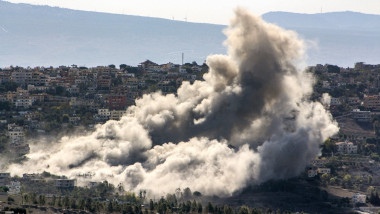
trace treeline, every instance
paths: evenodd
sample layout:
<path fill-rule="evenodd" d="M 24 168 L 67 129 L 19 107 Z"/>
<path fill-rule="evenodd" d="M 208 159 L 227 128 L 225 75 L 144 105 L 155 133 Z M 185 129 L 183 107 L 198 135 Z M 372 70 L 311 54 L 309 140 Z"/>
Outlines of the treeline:
<path fill-rule="evenodd" d="M 284 213 L 292 213 L 289 211 L 273 210 L 269 208 L 265 209 L 253 208 L 246 206 L 235 208 L 229 205 L 217 205 L 210 202 L 204 204 L 195 200 L 191 201 L 181 202 L 174 201 L 171 199 L 166 199 L 162 197 L 159 201 L 155 202 L 151 199 L 148 206 L 143 205 L 137 196 L 134 201 L 120 201 L 116 199 L 109 201 L 102 201 L 90 198 L 74 198 L 67 196 L 62 197 L 60 196 L 54 196 L 48 199 L 43 195 L 38 195 L 34 193 L 30 193 L 23 196 L 23 205 L 39 205 L 43 207 L 51 207 L 61 209 L 86 211 L 93 213 L 117 213 L 140 214 L 148 214 L 157 213 L 161 214 L 182 213 L 187 213 L 194 214 L 199 213 L 222 214 L 245 214 Z"/>
<path fill-rule="evenodd" d="M 191 201 L 189 200 L 185 202 L 177 203 L 167 199 L 162 198 L 157 202 L 153 202 L 151 199 L 149 205 L 149 210 L 144 210 L 144 213 L 150 213 L 148 214 L 155 213 L 163 214 L 178 213 L 187 213 L 194 214 L 198 213 L 221 214 L 261 214 L 272 213 L 270 214 L 281 213 L 286 214 L 291 212 L 289 211 L 273 210 L 269 208 L 263 209 L 255 208 L 251 208 L 247 206 L 233 207 L 229 205 L 217 205 L 210 202 L 204 204 L 195 200 Z"/>

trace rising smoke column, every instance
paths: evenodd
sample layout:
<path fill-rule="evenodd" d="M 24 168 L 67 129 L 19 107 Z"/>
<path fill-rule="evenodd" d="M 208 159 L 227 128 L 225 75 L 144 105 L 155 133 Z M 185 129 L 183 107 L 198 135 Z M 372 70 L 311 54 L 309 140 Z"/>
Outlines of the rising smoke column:
<path fill-rule="evenodd" d="M 72 178 L 77 178 L 80 183 L 85 183 L 87 179 L 77 176 L 84 173 L 93 173 L 92 180 L 99 181 L 107 180 L 115 185 L 122 183 L 127 190 L 138 191 L 145 188 L 151 194 L 159 195 L 174 192 L 176 188 L 188 187 L 208 195 L 228 196 L 250 184 L 255 184 L 271 179 L 289 178 L 302 172 L 307 164 L 320 153 L 320 145 L 325 139 L 338 131 L 337 125 L 321 103 L 309 101 L 309 97 L 312 91 L 313 77 L 295 65 L 303 59 L 303 42 L 298 39 L 295 33 L 264 22 L 261 18 L 253 16 L 243 9 L 237 9 L 229 27 L 225 32 L 228 38 L 225 43 L 228 48 L 228 55 L 214 55 L 206 58 L 210 69 L 204 76 L 204 81 L 196 81 L 192 84 L 185 81 L 175 94 L 163 95 L 159 92 L 147 95 L 136 101 L 136 105 L 128 108 L 124 117 L 119 121 L 110 121 L 96 127 L 96 131 L 88 135 L 77 137 L 65 137 L 50 143 L 49 150 L 40 144 L 33 147 L 28 161 L 21 165 L 11 165 L 9 169 L 13 173 L 35 172 L 48 171 L 55 174 L 64 174 Z"/>

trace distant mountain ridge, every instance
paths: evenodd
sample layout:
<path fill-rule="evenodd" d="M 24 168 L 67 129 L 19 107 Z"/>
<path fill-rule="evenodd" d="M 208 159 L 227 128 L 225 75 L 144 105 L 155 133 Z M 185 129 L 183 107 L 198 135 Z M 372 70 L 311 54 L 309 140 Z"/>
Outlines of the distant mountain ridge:
<path fill-rule="evenodd" d="M 356 62 L 362 61 L 372 64 L 380 64 L 380 15 L 365 14 L 356 12 L 345 11 L 347 12 L 337 12 L 313 14 L 302 14 L 283 12 L 272 12 L 262 15 L 263 19 L 269 22 L 274 23 L 284 28 L 296 31 L 300 36 L 306 40 L 309 47 L 307 53 L 308 57 L 307 61 L 310 66 L 317 63 L 323 64 L 328 63 L 346 67 L 351 66 Z"/>
<path fill-rule="evenodd" d="M 306 14 L 302 14 L 286 12 L 270 12 L 263 15 L 263 18 L 267 21 L 274 23 L 286 28 L 307 28 L 330 29 L 346 29 L 367 30 L 380 31 L 380 15 L 367 14 L 349 11 L 343 12 L 332 12 L 326 13 Z"/>
<path fill-rule="evenodd" d="M 199 24 L 155 18 L 81 11 L 45 6 L 37 6 L 25 4 L 16 4 L 0 1 L 0 50 L 0 66 L 19 65 L 23 66 L 32 65 L 69 65 L 74 64 L 90 66 L 125 63 L 133 65 L 148 59 L 161 63 L 171 61 L 177 63 L 181 62 L 181 52 L 185 52 L 185 61 L 195 60 L 202 63 L 210 53 L 225 53 L 225 48 L 221 45 L 225 37 L 221 31 L 225 26 L 209 24 Z"/>
<path fill-rule="evenodd" d="M 135 65 L 147 59 L 160 63 L 172 62 L 181 63 L 181 53 L 185 52 L 185 62 L 196 61 L 201 64 L 209 54 L 226 54 L 226 49 L 222 44 L 226 37 L 221 31 L 227 26 L 221 25 L 194 23 L 155 18 L 81 11 L 45 6 L 39 6 L 24 4 L 14 4 L 0 0 L 0 67 L 5 67 L 10 65 L 29 66 L 69 65 L 74 64 L 87 66 L 106 65 L 113 64 L 118 65 L 123 63 L 131 65 Z M 282 12 L 270 12 L 262 16 L 264 20 L 277 24 L 285 28 L 297 31 L 309 44 L 307 64 L 312 65 L 318 63 L 328 63 L 343 66 L 353 66 L 353 62 L 362 61 L 369 63 L 380 63 L 380 15 L 371 15 L 352 12 L 343 12 L 316 14 L 301 14 Z"/>

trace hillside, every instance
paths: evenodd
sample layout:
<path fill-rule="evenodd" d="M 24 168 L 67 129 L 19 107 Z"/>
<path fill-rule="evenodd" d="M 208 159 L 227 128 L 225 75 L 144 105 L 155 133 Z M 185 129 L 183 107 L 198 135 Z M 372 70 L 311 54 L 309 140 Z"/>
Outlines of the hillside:
<path fill-rule="evenodd" d="M 154 18 L 80 11 L 44 6 L 35 6 L 24 4 L 16 4 L 0 1 L 0 50 L 0 67 L 12 65 L 30 66 L 41 65 L 69 65 L 74 64 L 90 66 L 127 63 L 134 65 L 147 59 L 162 63 L 170 61 L 180 64 L 181 58 L 181 52 L 185 52 L 185 61 L 195 60 L 201 64 L 210 53 L 225 53 L 225 48 L 221 45 L 225 37 L 221 32 L 224 26 L 207 24 L 198 24 L 176 21 Z"/>

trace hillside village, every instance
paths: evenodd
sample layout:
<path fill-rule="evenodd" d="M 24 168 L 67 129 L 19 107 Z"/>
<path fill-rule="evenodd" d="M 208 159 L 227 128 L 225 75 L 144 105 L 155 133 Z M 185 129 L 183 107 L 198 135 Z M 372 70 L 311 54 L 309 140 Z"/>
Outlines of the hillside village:
<path fill-rule="evenodd" d="M 208 69 L 206 65 L 198 65 L 194 62 L 181 65 L 170 63 L 159 65 L 148 60 L 135 67 L 120 65 L 119 69 L 112 65 L 92 68 L 80 67 L 73 65 L 69 67 L 63 66 L 56 68 L 50 67 L 46 68 L 42 67 L 30 68 L 12 67 L 0 69 L 0 130 L 1 134 L 0 145 L 1 151 L 10 151 L 19 155 L 28 154 L 29 148 L 23 139 L 37 136 L 60 132 L 64 129 L 70 131 L 80 127 L 89 130 L 99 123 L 103 123 L 109 119 L 116 120 L 120 119 L 127 107 L 134 104 L 135 100 L 145 94 L 160 90 L 163 94 L 174 93 L 183 81 L 194 81 L 202 78 L 203 73 Z"/>
<path fill-rule="evenodd" d="M 21 162 L 30 151 L 29 139 L 37 137 L 93 130 L 96 124 L 120 119 L 128 107 L 145 94 L 160 91 L 164 94 L 175 93 L 183 81 L 193 82 L 200 79 L 208 70 L 207 64 L 199 65 L 195 62 L 181 65 L 170 63 L 159 65 L 151 61 L 147 60 L 135 67 L 122 64 L 117 68 L 113 65 L 90 68 L 74 65 L 70 66 L 25 68 L 12 66 L 0 69 L 0 153 L 16 162 Z M 321 192 L 330 195 L 318 199 L 332 207 L 356 208 L 360 206 L 370 210 L 380 206 L 380 133 L 380 65 L 372 65 L 359 62 L 352 68 L 344 68 L 334 65 L 318 65 L 309 67 L 308 72 L 314 73 L 315 79 L 314 92 L 310 99 L 321 100 L 326 92 L 331 96 L 326 104 L 340 128 L 339 134 L 325 141 L 321 148 L 322 152 L 321 157 L 311 162 L 299 179 L 321 187 Z M 52 175 L 47 172 L 40 174 L 25 174 L 21 177 L 12 176 L 9 172 L 0 172 L 0 194 L 8 195 L 8 205 L 0 203 L 0 210 L 7 206 L 19 204 L 29 205 L 36 204 L 43 205 L 48 204 L 52 207 L 67 208 L 87 210 L 96 209 L 92 202 L 86 207 L 84 200 L 82 205 L 70 201 L 82 196 L 83 192 L 89 191 L 95 198 L 103 200 L 100 210 L 112 209 L 112 200 L 119 202 L 122 210 L 126 199 L 121 197 L 126 192 L 119 187 L 115 187 L 105 182 L 101 183 L 90 182 L 86 187 L 77 187 L 76 181 L 60 175 Z M 145 197 L 142 193 L 138 196 L 133 195 L 134 203 L 145 204 Z M 193 193 L 183 198 L 197 200 L 201 198 L 201 193 Z M 15 203 L 14 199 L 18 194 L 22 200 Z M 150 202 L 150 206 L 156 206 L 161 202 Z M 198 213 L 198 206 L 196 201 L 194 211 Z M 143 212 L 140 206 L 136 212 Z M 102 191 L 108 193 L 100 196 Z"/>

